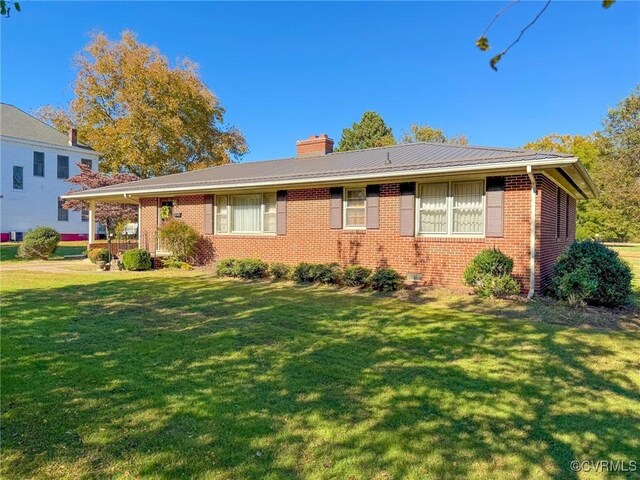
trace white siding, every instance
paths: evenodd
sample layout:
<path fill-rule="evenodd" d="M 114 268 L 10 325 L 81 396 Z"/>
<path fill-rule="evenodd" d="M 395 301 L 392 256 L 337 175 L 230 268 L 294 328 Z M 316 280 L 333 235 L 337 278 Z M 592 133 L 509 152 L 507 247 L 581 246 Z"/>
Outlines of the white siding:
<path fill-rule="evenodd" d="M 74 186 L 65 180 L 57 178 L 57 155 L 69 156 L 69 175 L 73 176 L 80 172 L 77 164 L 83 158 L 92 159 L 92 169 L 97 172 L 98 164 L 97 153 L 73 147 L 67 148 L 0 137 L 0 195 L 0 233 L 6 234 L 11 231 L 26 232 L 37 226 L 45 225 L 55 228 L 58 232 L 66 234 L 88 234 L 88 222 L 81 222 L 81 212 L 69 211 L 69 221 L 58 221 L 57 199 Z M 45 161 L 45 174 L 42 178 L 33 175 L 33 151 L 44 152 Z M 23 190 L 13 190 L 13 165 L 23 166 Z"/>

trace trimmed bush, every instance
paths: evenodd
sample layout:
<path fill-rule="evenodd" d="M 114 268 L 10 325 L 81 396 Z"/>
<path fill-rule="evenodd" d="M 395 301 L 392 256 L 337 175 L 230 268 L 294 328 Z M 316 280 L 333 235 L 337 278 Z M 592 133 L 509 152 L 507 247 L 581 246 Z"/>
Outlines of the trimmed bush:
<path fill-rule="evenodd" d="M 563 254 L 559 256 L 552 277 L 552 292 L 556 297 L 573 305 L 585 304 L 612 307 L 624 306 L 629 303 L 632 290 L 631 286 L 632 274 L 630 267 L 619 258 L 618 253 L 599 242 L 589 240 L 573 242 Z"/>
<path fill-rule="evenodd" d="M 109 261 L 108 249 L 104 248 L 94 248 L 89 251 L 88 256 L 89 260 L 94 264 L 99 261 L 103 261 L 105 262 Z"/>
<path fill-rule="evenodd" d="M 179 261 L 185 262 L 193 258 L 200 235 L 193 227 L 183 222 L 176 220 L 168 220 L 162 224 L 158 232 L 160 240 L 165 248 Z"/>
<path fill-rule="evenodd" d="M 343 283 L 348 286 L 355 287 L 363 287 L 367 285 L 369 277 L 371 276 L 372 270 L 361 266 L 355 265 L 351 265 L 344 269 L 343 279 Z"/>
<path fill-rule="evenodd" d="M 302 262 L 295 267 L 292 274 L 293 279 L 295 282 L 303 284 L 312 283 L 315 281 L 315 274 L 314 265 L 306 262 Z"/>
<path fill-rule="evenodd" d="M 499 276 L 510 275 L 513 269 L 513 260 L 498 249 L 493 248 L 483 250 L 475 257 L 466 268 L 464 272 L 464 281 L 466 285 L 473 286 L 486 275 Z"/>
<path fill-rule="evenodd" d="M 265 276 L 268 266 L 266 263 L 261 260 L 257 259 L 241 259 L 236 261 L 235 268 L 235 276 L 245 279 L 259 279 Z"/>
<path fill-rule="evenodd" d="M 342 272 L 338 263 L 322 264 L 315 264 L 303 262 L 299 264 L 295 267 L 292 275 L 294 280 L 298 283 L 304 284 L 313 283 L 336 284 L 340 283 Z"/>
<path fill-rule="evenodd" d="M 513 295 L 519 294 L 521 289 L 519 283 L 510 275 L 496 275 L 486 274 L 480 278 L 474 286 L 474 290 L 477 295 L 484 298 L 489 297 L 498 298 L 502 298 Z"/>
<path fill-rule="evenodd" d="M 41 226 L 33 229 L 25 235 L 23 241 L 18 250 L 18 256 L 27 259 L 47 259 L 54 253 L 60 240 L 60 236 L 56 230 L 50 227 L 45 226 Z"/>
<path fill-rule="evenodd" d="M 150 270 L 152 266 L 151 257 L 150 253 L 143 249 L 132 249 L 124 252 L 122 256 L 122 262 L 125 269 L 128 270 L 135 271 Z"/>
<path fill-rule="evenodd" d="M 228 258 L 222 260 L 217 263 L 216 268 L 216 272 L 218 276 L 225 277 L 232 277 L 236 276 L 236 267 L 238 260 L 232 258 Z"/>
<path fill-rule="evenodd" d="M 373 290 L 385 293 L 388 293 L 396 291 L 402 288 L 404 284 L 402 275 L 401 275 L 396 271 L 390 268 L 378 268 L 371 276 L 369 280 L 370 285 Z"/>
<path fill-rule="evenodd" d="M 520 293 L 520 285 L 511 275 L 513 268 L 513 259 L 509 257 L 496 248 L 482 250 L 478 255 L 476 255 L 466 268 L 463 275 L 465 284 L 473 288 L 475 293 L 481 297 L 488 297 L 499 298 Z"/>
<path fill-rule="evenodd" d="M 288 279 L 291 273 L 291 269 L 288 265 L 281 263 L 274 263 L 269 266 L 268 271 L 270 276 L 275 280 L 283 280 Z"/>

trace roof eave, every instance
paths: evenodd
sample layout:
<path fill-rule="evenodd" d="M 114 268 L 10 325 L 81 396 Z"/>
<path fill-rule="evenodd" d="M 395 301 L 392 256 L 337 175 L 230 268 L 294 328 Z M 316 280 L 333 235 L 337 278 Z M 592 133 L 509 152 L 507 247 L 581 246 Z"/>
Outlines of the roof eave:
<path fill-rule="evenodd" d="M 577 158 L 571 157 L 563 157 L 561 158 L 548 158 L 537 160 L 525 160 L 517 162 L 459 166 L 428 169 L 404 170 L 394 172 L 364 173 L 360 174 L 344 175 L 275 181 L 243 182 L 220 184 L 213 183 L 208 185 L 168 187 L 160 187 L 148 189 L 125 189 L 118 191 L 109 191 L 89 190 L 63 196 L 64 199 L 96 200 L 112 199 L 119 196 L 123 198 L 133 196 L 140 197 L 182 193 L 205 193 L 217 190 L 244 189 L 265 187 L 300 188 L 308 186 L 339 182 L 352 182 L 372 180 L 379 181 L 383 179 L 392 181 L 399 178 L 407 178 L 440 175 L 452 173 L 471 173 L 503 171 L 516 171 L 530 165 L 537 168 L 549 167 L 554 168 L 579 163 Z"/>

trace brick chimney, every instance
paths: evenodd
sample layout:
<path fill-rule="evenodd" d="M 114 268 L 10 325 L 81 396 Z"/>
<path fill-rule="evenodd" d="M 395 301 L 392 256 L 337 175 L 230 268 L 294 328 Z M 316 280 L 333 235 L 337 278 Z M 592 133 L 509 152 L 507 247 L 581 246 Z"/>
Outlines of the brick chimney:
<path fill-rule="evenodd" d="M 325 155 L 333 152 L 334 141 L 325 134 L 320 135 L 314 135 L 304 140 L 300 140 L 296 142 L 297 152 L 298 157 L 316 156 Z"/>
<path fill-rule="evenodd" d="M 75 128 L 70 128 L 68 132 L 68 141 L 70 146 L 76 146 L 77 144 L 77 129 Z"/>

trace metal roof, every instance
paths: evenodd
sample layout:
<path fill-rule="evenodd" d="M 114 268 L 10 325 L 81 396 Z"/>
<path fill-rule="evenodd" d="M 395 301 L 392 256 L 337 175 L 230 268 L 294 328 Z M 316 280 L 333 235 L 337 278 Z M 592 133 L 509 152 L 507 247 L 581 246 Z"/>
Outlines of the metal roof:
<path fill-rule="evenodd" d="M 59 131 L 20 109 L 10 104 L 0 103 L 0 134 L 4 136 L 11 137 L 24 140 L 33 141 L 59 146 L 70 147 L 68 135 Z M 89 146 L 78 144 L 73 146 L 79 148 L 87 150 L 92 150 Z"/>
<path fill-rule="evenodd" d="M 143 196 L 145 191 L 157 192 L 163 189 L 229 188 L 242 184 L 285 185 L 292 182 L 320 182 L 339 177 L 379 178 L 388 173 L 396 176 L 404 172 L 422 172 L 426 174 L 434 170 L 454 169 L 458 171 L 468 168 L 476 170 L 484 165 L 514 167 L 523 162 L 532 162 L 576 159 L 571 155 L 524 150 L 437 143 L 411 143 L 392 146 L 344 152 L 338 152 L 325 155 L 288 158 L 284 159 L 230 164 L 99 188 L 82 192 L 82 197 L 86 194 L 116 194 L 133 193 Z"/>

